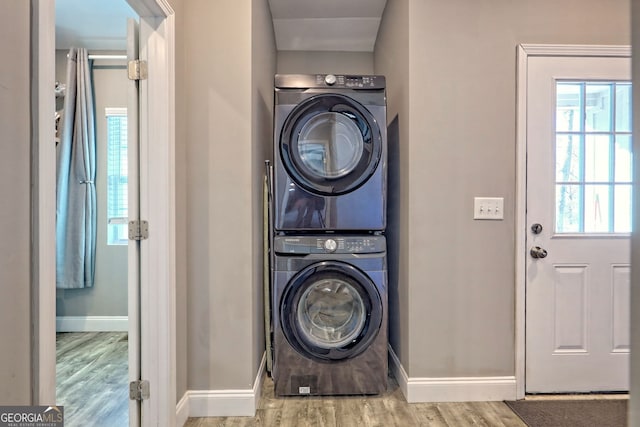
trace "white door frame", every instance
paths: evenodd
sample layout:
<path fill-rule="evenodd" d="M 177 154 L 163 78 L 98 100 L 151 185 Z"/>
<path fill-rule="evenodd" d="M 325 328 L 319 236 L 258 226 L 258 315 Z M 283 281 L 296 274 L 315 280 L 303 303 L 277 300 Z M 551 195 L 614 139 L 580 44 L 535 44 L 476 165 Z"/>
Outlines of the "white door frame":
<path fill-rule="evenodd" d="M 538 56 L 558 56 L 569 57 L 573 56 L 588 57 L 631 57 L 631 47 L 615 45 L 563 45 L 541 44 L 520 44 L 517 51 L 517 120 L 516 143 L 516 211 L 515 225 L 516 229 L 515 280 L 515 338 L 516 398 L 521 399 L 525 397 L 525 357 L 526 353 L 525 340 L 526 264 L 527 249 L 526 244 L 526 187 L 527 172 L 526 168 L 527 148 L 527 76 L 528 58 Z"/>
<path fill-rule="evenodd" d="M 127 0 L 140 17 L 140 58 L 148 62 L 149 78 L 141 82 L 140 111 L 140 181 L 141 191 L 140 210 L 142 219 L 149 221 L 149 239 L 141 242 L 141 346 L 142 376 L 151 382 L 151 398 L 142 402 L 143 426 L 171 426 L 175 424 L 176 408 L 175 265 L 175 19 L 173 10 L 166 0 Z M 55 300 L 55 199 L 55 149 L 52 143 L 55 132 L 54 126 L 55 36 L 55 2 L 48 0 L 31 0 L 32 14 L 31 30 L 32 38 L 32 106 L 33 122 L 32 163 L 33 167 L 32 220 L 33 237 L 32 252 L 32 286 L 33 404 L 55 404 Z"/>

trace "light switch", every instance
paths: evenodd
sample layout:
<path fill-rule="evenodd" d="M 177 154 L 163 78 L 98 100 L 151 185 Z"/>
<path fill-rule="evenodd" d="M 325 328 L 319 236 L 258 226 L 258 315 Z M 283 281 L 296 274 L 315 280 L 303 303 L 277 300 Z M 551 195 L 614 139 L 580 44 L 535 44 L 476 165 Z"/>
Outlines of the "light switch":
<path fill-rule="evenodd" d="M 479 220 L 504 220 L 504 198 L 500 197 L 474 197 L 474 219 Z"/>

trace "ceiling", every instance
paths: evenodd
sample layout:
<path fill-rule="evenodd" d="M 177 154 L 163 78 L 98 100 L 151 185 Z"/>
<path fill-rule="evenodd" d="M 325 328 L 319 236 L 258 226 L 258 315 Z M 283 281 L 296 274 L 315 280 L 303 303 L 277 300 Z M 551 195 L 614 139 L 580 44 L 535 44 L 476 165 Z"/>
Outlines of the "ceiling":
<path fill-rule="evenodd" d="M 373 51 L 382 14 L 387 0 L 269 0 L 273 21 L 277 49 L 281 51 L 290 50 L 313 51 L 348 51 L 369 52 Z M 56 8 L 56 49 L 67 49 L 74 46 L 86 47 L 91 50 L 126 50 L 126 18 L 137 16 L 125 0 L 55 0 Z"/>
<path fill-rule="evenodd" d="M 137 14 L 132 9 L 125 0 L 55 0 L 56 26 L 56 49 L 67 49 L 71 47 L 84 47 L 90 50 L 126 50 L 126 22 L 129 17 L 137 18 Z"/>
<path fill-rule="evenodd" d="M 281 51 L 290 50 L 315 51 L 346 51 L 373 52 L 379 26 L 386 2 L 385 0 L 269 0 L 273 21 L 277 49 Z"/>

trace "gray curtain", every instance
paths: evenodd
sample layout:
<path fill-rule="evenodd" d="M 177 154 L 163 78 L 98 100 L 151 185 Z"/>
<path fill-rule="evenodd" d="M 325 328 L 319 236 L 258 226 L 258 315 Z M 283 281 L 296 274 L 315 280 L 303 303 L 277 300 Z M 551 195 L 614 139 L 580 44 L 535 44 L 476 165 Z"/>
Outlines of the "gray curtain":
<path fill-rule="evenodd" d="M 56 287 L 65 289 L 92 287 L 94 282 L 96 237 L 96 200 L 95 185 L 96 163 L 95 120 L 91 71 L 86 49 L 73 48 L 69 52 L 67 66 L 67 88 L 62 117 L 61 140 L 57 147 L 57 201 L 56 224 Z"/>

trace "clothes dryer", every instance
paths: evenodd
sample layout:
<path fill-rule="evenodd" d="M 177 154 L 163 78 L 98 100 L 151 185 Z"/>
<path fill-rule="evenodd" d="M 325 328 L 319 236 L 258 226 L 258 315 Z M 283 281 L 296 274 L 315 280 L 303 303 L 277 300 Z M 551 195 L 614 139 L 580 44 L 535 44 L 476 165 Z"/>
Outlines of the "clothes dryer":
<path fill-rule="evenodd" d="M 308 235 L 304 236 L 274 236 L 273 247 L 275 252 L 273 268 L 273 374 L 276 395 L 329 395 L 378 394 L 386 390 L 388 370 L 387 341 L 387 297 L 386 241 L 384 236 L 351 236 Z"/>
<path fill-rule="evenodd" d="M 385 78 L 381 76 L 311 75 L 275 75 L 274 142 L 274 224 L 276 231 L 289 232 L 314 231 L 383 231 L 386 226 L 387 147 Z"/>

